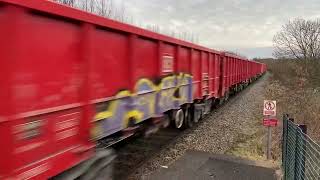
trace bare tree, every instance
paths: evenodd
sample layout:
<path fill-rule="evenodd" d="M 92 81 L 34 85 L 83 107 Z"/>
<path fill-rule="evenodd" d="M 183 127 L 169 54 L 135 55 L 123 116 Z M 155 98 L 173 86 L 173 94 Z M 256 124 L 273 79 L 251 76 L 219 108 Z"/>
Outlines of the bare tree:
<path fill-rule="evenodd" d="M 97 14 L 101 16 L 111 18 L 112 14 L 114 8 L 113 1 L 107 0 L 109 1 L 103 0 L 98 0 L 96 4 L 97 8 Z"/>
<path fill-rule="evenodd" d="M 273 40 L 274 44 L 274 56 L 278 58 L 290 58 L 306 60 L 307 59 L 316 59 L 320 58 L 320 19 L 314 20 L 295 19 L 292 21 L 290 21 L 282 27 L 282 30 L 275 35 Z"/>
<path fill-rule="evenodd" d="M 238 56 L 236 57 L 240 57 L 244 59 L 248 59 L 246 56 L 241 54 L 241 53 L 229 50 L 224 50 L 223 52 L 233 55 Z M 254 58 L 253 60 L 255 60 Z"/>
<path fill-rule="evenodd" d="M 73 7 L 74 7 L 75 3 L 75 0 L 53 0 L 53 1 L 63 4 Z"/>
<path fill-rule="evenodd" d="M 79 8 L 85 11 L 92 13 L 97 13 L 96 10 L 96 0 L 79 0 Z"/>
<path fill-rule="evenodd" d="M 179 31 L 172 30 L 162 31 L 162 27 L 161 29 L 158 25 L 152 24 L 154 25 L 144 25 L 140 22 L 135 22 L 132 16 L 129 15 L 123 3 L 115 5 L 113 2 L 115 0 L 53 0 L 53 1 L 64 4 L 69 6 L 78 8 L 85 11 L 92 13 L 118 21 L 127 23 L 141 27 L 143 27 L 151 31 L 158 33 L 164 34 L 183 40 L 195 43 L 199 43 L 199 36 L 194 34 L 193 32 L 185 31 L 177 30 Z"/>

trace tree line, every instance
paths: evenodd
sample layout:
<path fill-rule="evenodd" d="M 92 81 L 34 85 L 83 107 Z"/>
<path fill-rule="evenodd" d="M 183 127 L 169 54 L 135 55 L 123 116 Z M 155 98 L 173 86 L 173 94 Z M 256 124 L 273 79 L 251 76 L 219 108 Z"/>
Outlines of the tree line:
<path fill-rule="evenodd" d="M 274 54 L 273 54 L 276 58 L 283 59 L 287 59 L 310 60 L 320 60 L 320 19 L 312 20 L 307 20 L 298 18 L 293 20 L 292 20 L 282 26 L 282 29 L 275 35 L 273 39 L 274 45 Z"/>
<path fill-rule="evenodd" d="M 136 26 L 147 29 L 151 31 L 175 37 L 182 40 L 188 41 L 194 43 L 199 43 L 199 36 L 191 31 L 183 31 L 179 30 L 178 32 L 174 30 L 170 29 L 164 29 L 159 26 L 155 24 L 151 25 L 145 25 L 134 20 L 132 16 L 128 13 L 125 7 L 122 3 L 116 5 L 113 0 L 52 0 L 52 1 L 66 5 L 72 7 L 80 9 L 87 12 L 111 19 Z"/>

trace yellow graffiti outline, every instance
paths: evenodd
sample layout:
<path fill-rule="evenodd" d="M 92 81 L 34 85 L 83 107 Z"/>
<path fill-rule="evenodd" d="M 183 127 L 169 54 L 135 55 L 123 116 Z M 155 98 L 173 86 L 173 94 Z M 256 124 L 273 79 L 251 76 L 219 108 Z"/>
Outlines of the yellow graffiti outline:
<path fill-rule="evenodd" d="M 139 93 L 138 89 L 141 85 L 146 83 L 147 85 L 148 83 L 149 87 L 151 87 L 152 90 L 155 91 L 157 90 L 157 86 L 150 80 L 145 78 L 143 78 L 139 80 L 138 81 L 135 85 L 134 90 L 135 94 Z"/>
<path fill-rule="evenodd" d="M 99 125 L 103 123 L 100 121 L 96 121 L 92 127 L 90 131 L 90 134 L 93 139 L 96 138 L 97 138 L 103 134 L 103 132 L 102 125 Z"/>
<path fill-rule="evenodd" d="M 126 90 L 120 92 L 116 95 L 114 100 L 111 100 L 110 104 L 107 110 L 105 111 L 103 111 L 95 115 L 94 120 L 94 122 L 102 120 L 109 118 L 113 116 L 113 111 L 114 113 L 117 107 L 119 102 L 118 102 L 120 98 L 127 98 L 131 96 L 131 95 L 130 91 Z"/>
<path fill-rule="evenodd" d="M 159 92 L 157 93 L 160 93 L 161 97 L 165 97 L 165 100 L 167 100 L 168 96 L 170 99 L 170 96 L 171 92 L 174 87 L 174 83 L 175 75 L 172 75 L 162 78 L 160 84 L 158 86 L 158 90 Z M 167 103 L 162 100 L 162 98 L 160 98 L 159 105 L 160 107 L 164 107 Z M 164 85 L 166 81 L 169 84 L 165 87 Z"/>
<path fill-rule="evenodd" d="M 182 89 L 182 86 L 184 86 L 188 84 L 188 78 L 192 77 L 191 78 L 193 77 L 187 74 L 179 73 L 180 74 L 176 77 L 177 79 L 177 86 L 175 87 L 175 91 L 179 90 L 179 92 L 180 94 L 180 90 Z M 177 98 L 178 97 L 173 96 L 173 100 L 184 102 L 188 101 L 187 100 L 186 97 L 185 97 L 181 95 L 181 96 Z"/>
<path fill-rule="evenodd" d="M 162 78 L 160 84 L 158 85 L 158 89 L 161 90 L 163 90 L 163 88 L 173 88 L 174 86 L 173 80 L 175 79 L 175 75 L 170 75 L 172 76 L 169 76 Z M 164 87 L 164 82 L 165 82 L 168 81 L 171 83 L 169 85 L 169 87 Z M 173 81 L 171 82 L 169 81 Z"/>
<path fill-rule="evenodd" d="M 101 125 L 99 126 L 96 124 L 102 124 L 99 121 L 108 119 L 114 116 L 114 113 L 118 107 L 119 101 L 120 99 L 125 98 L 139 96 L 141 96 L 137 98 L 145 98 L 150 96 L 152 97 L 150 101 L 149 106 L 150 114 L 155 114 L 155 105 L 156 97 L 157 93 L 161 93 L 161 96 L 168 97 L 174 100 L 182 101 L 186 101 L 185 97 L 180 96 L 179 98 L 174 97 L 172 93 L 173 93 L 184 85 L 188 84 L 188 78 L 193 78 L 193 76 L 189 74 L 179 73 L 179 75 L 172 75 L 162 78 L 160 84 L 156 85 L 150 80 L 145 78 L 138 80 L 134 87 L 134 92 L 130 92 L 129 90 L 120 91 L 115 97 L 115 99 L 111 100 L 110 104 L 107 109 L 107 110 L 96 114 L 93 119 L 94 124 L 92 132 L 92 135 L 98 135 L 102 133 Z M 135 124 L 141 122 L 144 115 L 144 113 L 137 109 L 129 110 L 125 115 L 122 121 L 123 123 L 123 128 L 126 128 L 128 125 L 130 117 L 136 120 Z M 147 84 L 151 89 L 151 91 L 145 94 L 139 94 L 139 87 L 144 84 Z M 177 77 L 177 84 L 178 85 L 174 86 L 174 81 Z M 169 81 L 167 86 L 164 88 L 164 82 Z M 160 105 L 164 105 L 162 101 L 159 101 Z M 172 94 L 171 96 L 168 94 Z"/>
<path fill-rule="evenodd" d="M 145 96 L 152 96 L 152 97 L 149 104 L 148 101 L 147 103 L 144 103 L 144 105 L 147 104 L 148 103 L 150 112 L 150 114 L 154 114 L 155 110 L 155 106 L 156 94 L 158 93 L 158 89 L 156 85 L 150 80 L 145 78 L 141 78 L 136 84 L 134 89 L 135 93 L 135 96 L 140 96 L 137 98 L 145 98 Z M 138 88 L 143 84 L 147 84 L 152 90 L 152 91 L 145 94 L 139 94 Z M 139 100 L 140 102 L 140 99 Z"/>
<path fill-rule="evenodd" d="M 135 120 L 135 124 L 141 122 L 144 115 L 144 113 L 138 110 L 130 110 L 132 111 L 128 111 L 124 117 L 122 121 L 123 123 L 123 128 L 127 128 L 129 124 L 129 120 L 130 118 L 134 118 Z"/>

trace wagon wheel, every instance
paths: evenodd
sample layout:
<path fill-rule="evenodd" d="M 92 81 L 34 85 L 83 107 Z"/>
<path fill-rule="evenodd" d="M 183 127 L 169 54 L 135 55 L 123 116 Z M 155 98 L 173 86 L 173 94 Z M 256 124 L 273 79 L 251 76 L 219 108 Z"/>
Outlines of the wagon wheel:
<path fill-rule="evenodd" d="M 174 118 L 175 126 L 177 129 L 181 129 L 184 123 L 184 113 L 182 109 L 179 109 L 175 114 Z"/>
<path fill-rule="evenodd" d="M 184 112 L 185 116 L 184 121 L 184 126 L 185 130 L 186 128 L 190 128 L 193 127 L 194 122 L 193 121 L 193 113 L 192 108 L 188 107 L 186 108 L 185 108 Z"/>

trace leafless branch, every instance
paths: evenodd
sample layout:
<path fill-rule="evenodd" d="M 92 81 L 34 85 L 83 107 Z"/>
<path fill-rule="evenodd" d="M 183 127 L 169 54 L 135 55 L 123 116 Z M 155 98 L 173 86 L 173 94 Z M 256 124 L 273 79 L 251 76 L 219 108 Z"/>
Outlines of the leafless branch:
<path fill-rule="evenodd" d="M 115 5 L 113 1 L 115 0 L 53 0 L 53 1 L 64 4 L 69 6 L 78 8 L 85 11 L 92 13 L 118 21 L 131 24 L 133 25 L 135 24 L 139 26 L 139 27 L 143 27 L 151 31 L 167 35 L 183 40 L 195 43 L 199 43 L 199 36 L 190 31 L 183 31 L 179 30 L 177 33 L 175 30 L 164 31 L 157 25 L 142 25 L 142 23 L 135 22 L 132 16 L 129 15 L 123 3 Z"/>
<path fill-rule="evenodd" d="M 292 21 L 290 21 L 282 27 L 282 30 L 275 35 L 273 40 L 274 44 L 274 56 L 278 58 L 293 58 L 301 60 L 312 59 L 320 59 L 320 19 L 314 20 L 295 19 Z"/>

